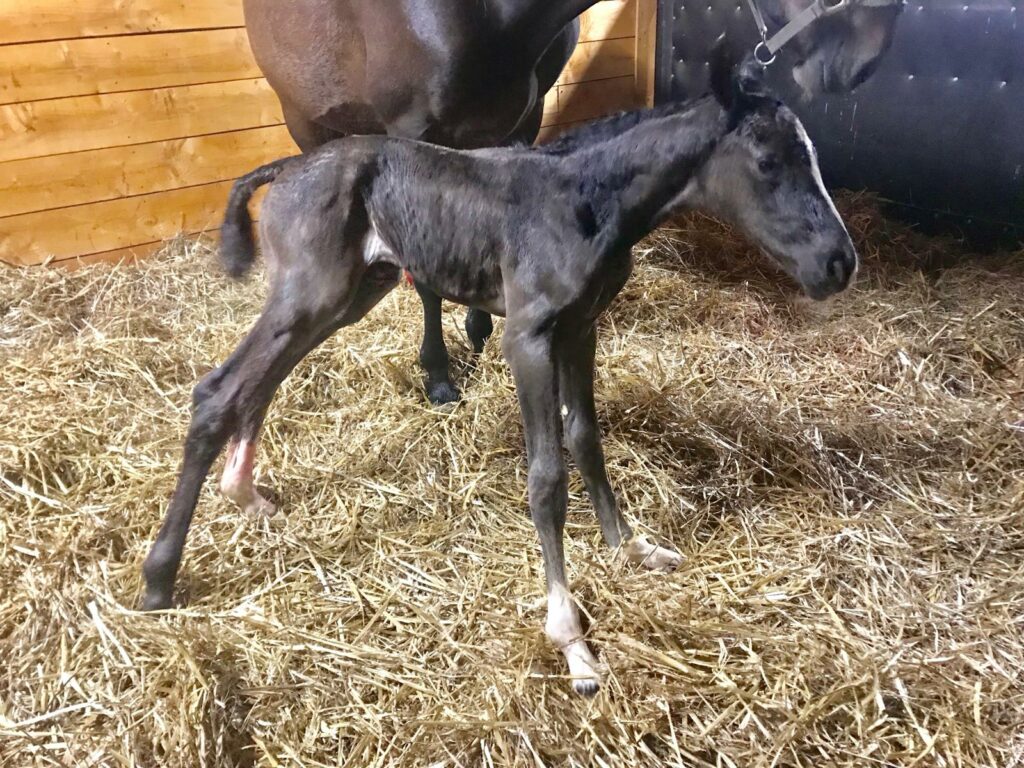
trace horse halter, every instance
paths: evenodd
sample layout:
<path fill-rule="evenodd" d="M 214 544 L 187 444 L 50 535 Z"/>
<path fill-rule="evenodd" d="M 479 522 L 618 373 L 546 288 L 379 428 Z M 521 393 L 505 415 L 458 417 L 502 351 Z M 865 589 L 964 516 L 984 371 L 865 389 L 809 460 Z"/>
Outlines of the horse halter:
<path fill-rule="evenodd" d="M 773 35 L 769 36 L 767 25 L 756 0 L 747 0 L 761 36 L 761 40 L 754 49 L 754 57 L 762 67 L 767 67 L 774 62 L 777 54 L 786 44 L 818 18 L 830 16 L 843 11 L 847 6 L 874 7 L 903 6 L 907 0 L 813 0 L 810 6 L 800 13 Z"/>

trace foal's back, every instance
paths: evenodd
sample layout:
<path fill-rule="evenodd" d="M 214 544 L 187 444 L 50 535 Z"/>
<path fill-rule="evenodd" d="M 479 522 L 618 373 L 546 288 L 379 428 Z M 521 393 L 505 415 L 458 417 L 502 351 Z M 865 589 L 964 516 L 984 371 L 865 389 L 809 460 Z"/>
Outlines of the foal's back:
<path fill-rule="evenodd" d="M 339 139 L 300 159 L 276 180 L 263 206 L 262 237 L 270 252 L 267 260 L 296 268 L 295 259 L 308 259 L 318 264 L 327 261 L 387 261 L 408 270 L 416 279 L 440 295 L 463 304 L 503 312 L 502 272 L 520 258 L 538 232 L 569 233 L 574 185 L 561 160 L 524 148 L 458 151 L 404 139 L 368 136 Z"/>

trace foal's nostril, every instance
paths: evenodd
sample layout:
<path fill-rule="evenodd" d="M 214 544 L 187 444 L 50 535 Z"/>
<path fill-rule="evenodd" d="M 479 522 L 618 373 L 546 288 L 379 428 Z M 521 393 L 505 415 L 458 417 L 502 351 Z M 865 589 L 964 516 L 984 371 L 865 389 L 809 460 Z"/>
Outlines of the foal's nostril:
<path fill-rule="evenodd" d="M 836 250 L 829 258 L 827 265 L 827 274 L 841 284 L 845 285 L 849 280 L 852 275 L 855 263 L 854 259 L 843 250 Z"/>

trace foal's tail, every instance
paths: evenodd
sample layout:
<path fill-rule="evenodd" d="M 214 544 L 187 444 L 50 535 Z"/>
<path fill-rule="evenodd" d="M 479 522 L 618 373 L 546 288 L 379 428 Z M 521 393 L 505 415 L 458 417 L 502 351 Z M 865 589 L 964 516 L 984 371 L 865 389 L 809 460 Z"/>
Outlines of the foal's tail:
<path fill-rule="evenodd" d="M 251 268 L 255 259 L 256 245 L 253 233 L 252 219 L 248 207 L 248 203 L 258 188 L 274 181 L 284 168 L 295 158 L 291 157 L 277 160 L 254 170 L 236 181 L 229 196 L 224 219 L 220 232 L 221 237 L 220 252 L 221 261 L 225 269 L 232 277 L 239 278 L 245 275 Z"/>

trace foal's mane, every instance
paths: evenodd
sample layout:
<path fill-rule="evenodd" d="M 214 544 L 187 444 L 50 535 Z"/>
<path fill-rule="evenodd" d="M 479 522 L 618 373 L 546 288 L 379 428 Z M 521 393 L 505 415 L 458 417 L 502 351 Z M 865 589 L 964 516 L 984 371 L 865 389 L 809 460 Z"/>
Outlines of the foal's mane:
<path fill-rule="evenodd" d="M 701 99 L 684 101 L 675 101 L 654 107 L 622 112 L 591 121 L 568 131 L 549 143 L 536 147 L 534 151 L 547 155 L 562 156 L 616 137 L 644 122 L 661 118 L 686 111 L 697 104 Z"/>

